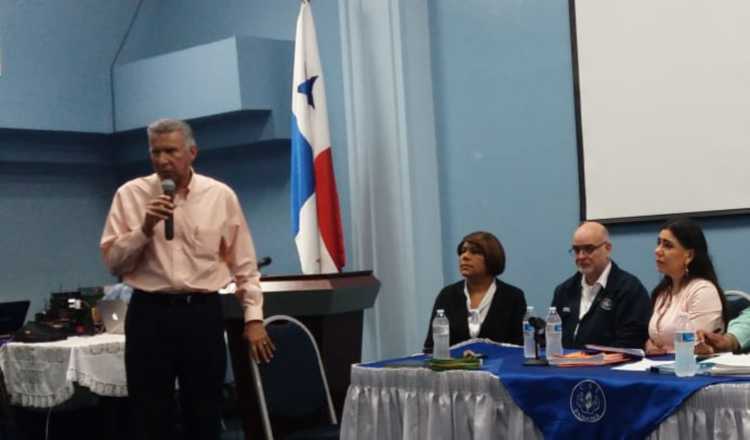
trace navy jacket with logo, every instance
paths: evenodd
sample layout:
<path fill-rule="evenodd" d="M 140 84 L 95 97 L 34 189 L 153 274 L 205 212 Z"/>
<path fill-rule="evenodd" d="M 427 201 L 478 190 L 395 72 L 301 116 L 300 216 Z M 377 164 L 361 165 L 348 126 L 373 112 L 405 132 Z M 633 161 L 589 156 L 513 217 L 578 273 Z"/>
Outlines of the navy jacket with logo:
<path fill-rule="evenodd" d="M 651 306 L 648 294 L 641 282 L 633 275 L 621 269 L 613 261 L 606 287 L 597 294 L 588 312 L 579 321 L 579 312 L 581 296 L 581 274 L 577 273 L 558 286 L 555 290 L 554 297 L 551 305 L 556 307 L 561 317 L 563 325 L 562 343 L 565 348 L 582 348 L 587 344 L 594 344 L 617 347 L 643 348 L 648 337 L 648 324 L 651 312 Z"/>

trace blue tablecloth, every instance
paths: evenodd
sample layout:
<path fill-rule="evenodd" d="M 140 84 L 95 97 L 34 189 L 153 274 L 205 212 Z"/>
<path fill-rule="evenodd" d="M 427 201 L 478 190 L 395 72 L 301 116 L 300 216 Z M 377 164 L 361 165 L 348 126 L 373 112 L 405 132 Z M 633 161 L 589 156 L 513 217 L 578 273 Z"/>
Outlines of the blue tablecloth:
<path fill-rule="evenodd" d="M 503 383 L 514 401 L 535 423 L 547 439 L 566 438 L 604 438 L 621 439 L 642 438 L 646 436 L 679 407 L 685 399 L 701 388 L 714 383 L 750 380 L 750 378 L 699 376 L 687 378 L 650 373 L 614 371 L 609 367 L 582 367 L 578 368 L 542 367 L 523 367 L 522 349 L 477 342 L 453 350 L 453 356 L 460 356 L 467 349 L 486 355 L 482 370 L 492 373 Z M 417 363 L 427 357 L 418 356 L 366 364 L 367 367 L 382 367 L 395 364 Z"/>

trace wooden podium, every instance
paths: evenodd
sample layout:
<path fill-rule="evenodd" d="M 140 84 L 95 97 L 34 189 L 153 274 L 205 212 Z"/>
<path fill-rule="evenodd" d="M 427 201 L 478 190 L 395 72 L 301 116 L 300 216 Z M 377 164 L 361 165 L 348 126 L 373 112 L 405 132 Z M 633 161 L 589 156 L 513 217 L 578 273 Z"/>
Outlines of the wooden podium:
<path fill-rule="evenodd" d="M 260 278 L 264 297 L 264 316 L 268 317 L 279 314 L 290 315 L 304 323 L 314 335 L 320 350 L 336 411 L 340 417 L 350 380 L 350 365 L 361 361 L 361 347 L 364 309 L 372 307 L 381 283 L 372 275 L 372 271 L 364 271 L 338 274 L 274 276 Z M 234 295 L 223 295 L 223 305 L 230 353 L 246 439 L 258 439 L 263 437 L 255 390 L 251 379 L 249 345 L 243 337 L 244 321 L 241 307 Z"/>

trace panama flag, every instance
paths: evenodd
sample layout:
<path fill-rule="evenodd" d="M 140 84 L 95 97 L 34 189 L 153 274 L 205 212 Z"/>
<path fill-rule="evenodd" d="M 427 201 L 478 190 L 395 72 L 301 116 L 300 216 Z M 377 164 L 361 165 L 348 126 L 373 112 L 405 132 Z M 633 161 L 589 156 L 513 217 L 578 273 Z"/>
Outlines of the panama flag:
<path fill-rule="evenodd" d="M 292 90 L 291 165 L 291 195 L 292 227 L 303 273 L 310 274 L 339 272 L 345 264 L 345 254 L 338 198 L 333 167 L 323 75 L 320 63 L 315 29 L 309 2 L 303 0 L 297 22 Z"/>

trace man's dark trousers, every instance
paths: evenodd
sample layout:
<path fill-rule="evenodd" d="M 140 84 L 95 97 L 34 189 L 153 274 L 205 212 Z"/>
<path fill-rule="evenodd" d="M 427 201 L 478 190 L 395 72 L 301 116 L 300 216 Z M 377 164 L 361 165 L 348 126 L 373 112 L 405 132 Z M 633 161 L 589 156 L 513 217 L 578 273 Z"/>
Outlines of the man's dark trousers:
<path fill-rule="evenodd" d="M 226 355 L 222 307 L 219 294 L 213 293 L 177 294 L 144 292 L 136 290 L 130 302 L 126 320 L 126 342 L 125 361 L 129 395 L 137 425 L 142 423 L 145 431 L 142 439 L 174 439 L 174 400 L 175 379 L 178 383 L 181 420 L 186 439 L 215 440 L 220 439 L 220 426 L 222 402 L 222 388 L 226 371 Z"/>

